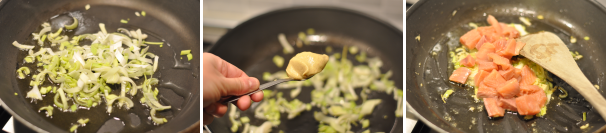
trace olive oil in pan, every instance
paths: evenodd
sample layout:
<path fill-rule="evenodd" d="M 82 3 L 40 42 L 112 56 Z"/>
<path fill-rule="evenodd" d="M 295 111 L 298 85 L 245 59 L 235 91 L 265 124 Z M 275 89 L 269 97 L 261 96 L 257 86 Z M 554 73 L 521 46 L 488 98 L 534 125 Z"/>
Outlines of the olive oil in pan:
<path fill-rule="evenodd" d="M 85 126 L 77 128 L 76 132 L 103 132 L 107 131 L 114 132 L 146 132 L 159 127 L 152 122 L 150 116 L 150 108 L 140 103 L 139 99 L 143 97 L 142 93 L 138 93 L 134 96 L 127 95 L 127 97 L 132 98 L 134 103 L 133 107 L 127 110 L 119 107 L 115 103 L 111 114 L 107 112 L 107 107 L 104 99 L 95 107 L 88 108 L 82 107 L 74 112 L 62 112 L 59 108 L 54 105 L 55 92 L 50 92 L 43 96 L 43 100 L 33 100 L 26 98 L 32 110 L 39 112 L 39 115 L 54 125 L 62 129 L 68 130 L 72 125 L 77 124 L 78 119 L 87 119 L 91 120 Z M 170 110 L 159 111 L 155 116 L 165 118 L 170 122 L 174 115 L 177 115 L 182 105 L 186 105 L 183 99 L 190 97 L 191 93 L 181 87 L 170 82 L 161 83 L 164 81 L 159 78 L 161 82 L 158 86 L 160 92 L 158 96 L 160 104 L 164 105 L 173 106 Z M 64 35 L 72 36 L 76 33 L 81 34 L 95 32 L 87 30 L 93 29 L 86 26 L 97 26 L 97 24 L 86 24 L 87 20 L 81 17 L 79 19 L 77 11 L 76 13 L 67 13 L 54 16 L 48 22 L 53 26 L 52 31 L 59 30 L 55 26 L 59 26 L 65 23 L 73 23 L 72 15 L 80 20 L 79 28 L 74 31 L 62 31 Z M 23 79 L 16 79 L 20 90 L 18 97 L 25 98 L 25 94 L 33 88 L 28 84 L 32 80 L 31 76 L 38 73 L 37 61 L 33 63 L 25 63 L 23 59 L 29 54 L 25 51 L 20 51 L 17 57 L 17 62 L 15 70 L 24 66 L 29 68 L 32 72 Z M 54 107 L 53 116 L 47 117 L 46 111 L 36 111 L 42 107 L 50 105 Z M 26 45 L 38 45 L 36 41 L 32 40 L 30 35 L 24 40 L 16 40 Z M 115 94 L 119 95 L 121 86 L 117 85 L 108 84 L 112 89 L 111 94 Z M 47 77 L 44 83 L 38 87 L 55 86 L 59 86 Z M 51 43 L 45 40 L 44 48 L 50 48 L 57 52 L 57 47 L 51 47 Z M 188 64 L 186 65 L 176 65 L 174 66 L 184 66 L 174 68 L 184 68 L 189 69 L 189 63 L 175 62 L 177 64 Z M 151 33 L 148 40 L 163 40 Z M 92 43 L 88 40 L 82 40 L 79 45 L 89 45 Z M 137 79 L 134 83 L 141 84 L 144 79 Z M 161 74 L 159 71 L 152 77 L 157 77 Z M 72 100 L 68 100 L 68 105 L 74 104 Z M 164 49 L 171 49 L 169 43 Z M 42 27 L 38 27 L 34 32 L 38 32 Z M 174 96 L 167 98 L 166 95 L 171 95 L 171 91 Z M 158 66 L 164 68 L 163 63 Z M 34 51 L 40 50 L 38 46 Z"/>

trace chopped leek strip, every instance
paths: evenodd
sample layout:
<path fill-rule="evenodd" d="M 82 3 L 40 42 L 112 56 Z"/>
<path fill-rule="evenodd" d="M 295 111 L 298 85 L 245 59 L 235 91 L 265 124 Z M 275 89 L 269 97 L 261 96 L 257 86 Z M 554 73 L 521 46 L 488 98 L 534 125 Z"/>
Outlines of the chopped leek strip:
<path fill-rule="evenodd" d="M 244 116 L 245 117 L 241 117 L 240 120 L 242 123 L 246 123 L 250 122 L 250 119 L 248 117 Z"/>
<path fill-rule="evenodd" d="M 42 45 L 45 40 L 46 40 L 47 36 L 46 34 L 42 36 L 40 40 L 40 43 L 38 44 Z"/>
<path fill-rule="evenodd" d="M 349 47 L 349 53 L 352 54 L 357 54 L 358 50 L 359 51 L 358 47 L 354 46 L 350 46 L 352 47 Z"/>
<path fill-rule="evenodd" d="M 364 116 L 372 113 L 373 110 L 375 106 L 377 106 L 380 102 L 381 104 L 381 99 L 371 99 L 373 100 L 368 100 L 361 105 L 362 107 L 360 108 L 362 108 L 359 114 L 362 116 Z"/>
<path fill-rule="evenodd" d="M 454 91 L 451 89 L 447 90 L 442 96 L 442 99 L 444 103 L 446 103 L 445 99 L 447 99 Z"/>
<path fill-rule="evenodd" d="M 89 10 L 90 8 L 90 4 L 86 4 L 88 5 L 85 5 L 85 10 Z"/>
<path fill-rule="evenodd" d="M 89 119 L 87 118 L 85 119 L 80 119 L 76 122 L 79 124 L 84 126 L 85 124 L 89 122 Z"/>
<path fill-rule="evenodd" d="M 587 35 L 586 37 L 585 35 L 584 40 L 588 41 L 590 39 Z"/>
<path fill-rule="evenodd" d="M 135 14 L 138 18 L 140 15 L 140 13 L 139 12 L 135 12 Z"/>
<path fill-rule="evenodd" d="M 150 42 L 146 41 L 143 43 L 153 45 L 162 45 L 165 43 L 163 42 Z M 183 55 L 185 54 L 180 54 Z"/>
<path fill-rule="evenodd" d="M 69 130 L 71 131 L 69 132 L 75 132 L 77 130 L 78 126 L 79 125 L 75 124 L 71 126 Z"/>
<path fill-rule="evenodd" d="M 302 40 L 305 40 L 306 38 L 306 34 L 303 32 L 299 32 L 298 34 L 298 38 Z"/>
<path fill-rule="evenodd" d="M 19 80 L 20 79 L 24 79 L 26 77 L 24 76 L 30 74 L 30 69 L 27 67 L 22 67 L 17 70 Z"/>
<path fill-rule="evenodd" d="M 577 52 L 579 51 L 572 52 L 571 50 L 570 52 L 574 60 L 579 60 L 584 57 L 582 56 L 584 55 L 581 55 Z"/>
<path fill-rule="evenodd" d="M 41 87 L 40 89 L 40 93 L 44 95 L 45 94 L 46 94 L 52 90 L 52 87 L 50 86 L 46 87 Z"/>
<path fill-rule="evenodd" d="M 14 95 L 17 96 L 19 94 L 15 92 Z"/>
<path fill-rule="evenodd" d="M 525 120 L 529 120 L 535 117 L 533 116 L 535 115 L 525 115 L 524 118 Z"/>
<path fill-rule="evenodd" d="M 524 17 L 519 17 L 519 20 L 523 22 L 524 24 L 528 26 L 532 25 L 532 24 L 528 18 Z"/>
<path fill-rule="evenodd" d="M 105 24 L 103 23 L 99 23 L 100 30 L 101 30 L 103 34 L 107 34 L 106 27 L 105 29 Z"/>
<path fill-rule="evenodd" d="M 49 33 L 51 34 L 47 37 L 52 38 L 54 39 L 54 38 L 59 36 L 62 32 L 63 31 L 63 27 L 62 27 L 59 29 L 54 33 Z"/>
<path fill-rule="evenodd" d="M 307 30 L 307 34 L 310 35 L 311 35 L 315 34 L 315 30 L 312 28 L 308 28 Z"/>
<path fill-rule="evenodd" d="M 77 109 L 77 105 L 75 104 L 73 104 L 70 108 L 72 112 L 75 112 Z"/>
<path fill-rule="evenodd" d="M 290 95 L 292 98 L 296 98 L 300 93 L 302 89 L 303 88 L 299 87 L 298 88 L 291 90 Z"/>
<path fill-rule="evenodd" d="M 332 49 L 333 50 L 331 46 L 327 46 L 325 50 L 327 54 L 328 53 L 332 53 Z"/>
<path fill-rule="evenodd" d="M 168 121 L 167 120 L 166 118 L 159 118 L 155 116 L 156 114 L 157 109 L 156 111 L 156 109 L 152 109 L 150 112 L 152 120 L 153 121 L 158 124 L 162 124 Z"/>
<path fill-rule="evenodd" d="M 586 124 L 580 127 L 581 130 L 587 129 L 589 127 L 589 123 Z"/>
<path fill-rule="evenodd" d="M 369 120 L 367 119 L 365 119 L 361 121 L 362 125 L 362 128 L 367 128 L 369 125 Z"/>
<path fill-rule="evenodd" d="M 28 56 L 24 58 L 24 61 L 27 63 L 33 63 L 34 61 L 33 57 L 32 56 Z"/>
<path fill-rule="evenodd" d="M 146 12 L 145 11 L 141 11 L 141 15 L 145 17 L 146 16 Z"/>
<path fill-rule="evenodd" d="M 467 24 L 474 29 L 477 29 L 479 26 L 475 23 L 470 22 L 470 23 Z M 416 41 L 420 41 L 420 35 L 414 38 L 418 40 Z"/>
<path fill-rule="evenodd" d="M 120 22 L 125 24 L 129 22 L 128 21 L 123 19 L 121 19 Z"/>
<path fill-rule="evenodd" d="M 191 54 L 187 54 L 188 61 L 191 61 L 193 59 L 193 55 Z"/>
<path fill-rule="evenodd" d="M 180 55 L 186 55 L 191 53 L 191 50 L 182 50 L 180 53 Z"/>
<path fill-rule="evenodd" d="M 366 53 L 367 52 L 363 51 L 359 54 L 361 55 L 356 55 L 355 57 L 358 62 L 365 62 L 367 57 L 366 54 Z"/>
<path fill-rule="evenodd" d="M 38 85 L 34 85 L 34 86 L 27 94 L 26 98 L 31 98 L 37 100 L 42 100 L 42 97 L 40 92 L 38 88 Z"/>
<path fill-rule="evenodd" d="M 34 48 L 36 46 L 24 45 L 23 45 L 19 43 L 16 41 L 15 41 L 11 44 L 14 44 L 12 45 L 22 50 L 30 50 Z"/>
<path fill-rule="evenodd" d="M 284 58 L 278 55 L 275 55 L 273 58 L 273 60 L 274 64 L 280 68 L 283 66 L 284 62 Z"/>
<path fill-rule="evenodd" d="M 53 114 L 53 107 L 49 105 L 50 106 L 41 107 L 39 110 L 39 111 L 44 110 L 48 111 L 47 112 L 47 117 L 50 116 L 54 115 Z"/>
<path fill-rule="evenodd" d="M 586 121 L 586 112 L 583 112 L 583 121 Z"/>
<path fill-rule="evenodd" d="M 76 28 L 77 28 L 78 24 L 78 20 L 74 17 L 72 17 L 74 21 L 73 23 L 69 25 L 65 25 L 65 28 L 68 30 L 72 30 Z"/>
<path fill-rule="evenodd" d="M 294 53 L 294 49 L 290 43 L 288 43 L 287 39 L 286 41 L 286 36 L 282 33 L 281 32 L 278 36 L 278 39 L 284 50 L 283 50 L 285 54 L 289 54 Z"/>
<path fill-rule="evenodd" d="M 560 98 L 566 98 L 568 95 L 567 91 L 562 88 L 563 87 L 557 86 L 556 85 L 557 89 L 558 89 L 564 94 L 560 94 L 559 97 Z"/>

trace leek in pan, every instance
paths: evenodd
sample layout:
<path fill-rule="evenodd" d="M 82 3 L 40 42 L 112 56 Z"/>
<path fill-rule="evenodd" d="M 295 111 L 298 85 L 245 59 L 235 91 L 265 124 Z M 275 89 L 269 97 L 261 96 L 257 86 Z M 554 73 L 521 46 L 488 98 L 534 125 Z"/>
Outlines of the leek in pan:
<path fill-rule="evenodd" d="M 130 30 L 123 28 L 118 28 L 116 33 L 109 33 L 102 22 L 98 25 L 102 30 L 96 33 L 69 36 L 64 34 L 78 27 L 78 20 L 74 17 L 74 23 L 68 24 L 55 31 L 51 31 L 50 23 L 44 23 L 40 32 L 32 34 L 32 39 L 36 41 L 36 45 L 21 44 L 16 41 L 12 42 L 14 46 L 28 53 L 23 60 L 25 64 L 34 64 L 21 67 L 16 70 L 18 80 L 27 80 L 32 89 L 27 93 L 26 98 L 30 98 L 34 101 L 44 99 L 43 95 L 54 94 L 53 100 L 54 104 L 39 109 L 41 113 L 45 112 L 51 118 L 53 113 L 76 112 L 81 109 L 87 109 L 94 108 L 101 104 L 107 104 L 107 113 L 131 109 L 134 104 L 143 104 L 150 108 L 150 118 L 156 124 L 162 124 L 167 122 L 166 118 L 157 117 L 155 113 L 172 108 L 171 107 L 160 104 L 157 96 L 159 92 L 155 87 L 158 83 L 158 79 L 152 77 L 158 68 L 158 61 L 160 57 L 148 51 L 150 44 L 162 46 L 163 42 L 146 42 L 145 40 L 148 36 L 139 29 Z M 78 122 L 71 127 L 70 131 L 75 131 L 80 126 L 85 126 L 89 119 L 95 121 L 94 116 Z M 111 84 L 118 85 L 119 94 L 112 94 Z M 143 83 L 136 84 L 133 79 L 143 79 Z M 81 40 L 90 40 L 91 44 L 81 44 Z M 142 99 L 131 99 L 136 95 L 142 95 Z M 191 55 L 191 51 L 187 50 L 186 55 Z"/>
<path fill-rule="evenodd" d="M 403 109 L 403 91 L 395 86 L 394 81 L 390 80 L 393 72 L 389 71 L 383 73 L 380 69 L 384 63 L 377 57 L 367 57 L 366 52 L 354 46 L 348 47 L 344 47 L 342 51 L 334 51 L 329 45 L 326 49 L 328 56 L 328 61 L 323 70 L 312 77 L 304 81 L 292 81 L 276 85 L 277 90 L 264 90 L 264 100 L 254 110 L 254 118 L 248 118 L 243 120 L 238 118 L 242 117 L 238 111 L 233 106 L 229 115 L 232 125 L 231 130 L 234 132 L 241 131 L 246 133 L 251 132 L 256 132 L 265 133 L 270 132 L 284 121 L 280 121 L 281 116 L 289 119 L 293 119 L 303 112 L 309 111 L 313 108 L 317 108 L 320 110 L 313 112 L 314 119 L 320 123 L 318 127 L 318 132 L 351 132 L 352 126 L 362 126 L 362 131 L 368 131 L 369 121 L 365 116 L 369 116 L 377 107 L 384 102 L 380 99 L 369 99 L 368 95 L 373 91 L 382 92 L 392 95 L 397 102 L 397 110 L 394 112 L 396 117 L 402 117 Z M 274 72 L 263 72 L 263 80 L 268 81 L 272 81 L 276 79 L 284 79 L 290 76 L 286 71 L 282 70 Z M 313 87 L 311 94 L 311 103 L 305 103 L 295 98 L 301 93 L 302 87 Z M 284 54 L 291 54 L 292 48 L 287 42 L 284 34 L 279 34 L 279 40 L 284 48 Z M 260 125 L 253 125 L 247 122 L 251 119 L 255 119 L 266 120 Z M 283 57 L 275 56 L 273 61 L 278 67 L 283 63 L 281 59 L 277 61 L 276 57 L 281 58 Z M 307 35 L 303 32 L 299 32 L 299 39 L 305 40 Z M 285 95 L 279 90 L 285 90 L 290 91 L 290 95 Z M 308 29 L 307 33 L 312 35 L 316 32 L 312 29 Z M 347 56 L 355 57 L 356 60 L 349 60 Z M 284 97 L 290 97 L 295 99 L 289 101 Z M 355 61 L 361 63 L 361 65 L 353 65 Z M 356 93 L 355 89 L 361 89 L 361 93 Z M 362 103 L 355 103 L 357 99 L 361 99 Z"/>

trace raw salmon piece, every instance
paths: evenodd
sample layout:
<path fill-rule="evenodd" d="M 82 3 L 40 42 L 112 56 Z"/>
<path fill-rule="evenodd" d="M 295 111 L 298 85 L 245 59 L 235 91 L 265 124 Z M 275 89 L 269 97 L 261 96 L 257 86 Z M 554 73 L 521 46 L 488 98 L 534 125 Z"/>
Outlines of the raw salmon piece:
<path fill-rule="evenodd" d="M 540 90 L 542 91 L 538 91 L 534 93 L 527 95 L 530 96 L 534 97 L 537 102 L 537 103 L 540 109 L 542 107 L 546 104 L 547 99 L 546 94 L 545 95 L 544 91 Z"/>
<path fill-rule="evenodd" d="M 516 106 L 519 114 L 522 115 L 534 115 L 540 112 L 540 108 L 537 99 L 530 95 L 522 95 L 524 96 L 517 97 L 516 100 Z"/>
<path fill-rule="evenodd" d="M 492 59 L 494 63 L 502 67 L 504 70 L 509 69 L 510 66 L 511 68 L 510 60 L 506 58 L 502 57 L 497 54 L 491 53 L 489 53 L 488 56 Z"/>
<path fill-rule="evenodd" d="M 519 53 L 521 49 L 525 46 L 525 43 L 523 42 L 516 42 L 515 53 L 515 55 L 519 55 L 521 53 Z"/>
<path fill-rule="evenodd" d="M 479 65 L 479 70 L 482 70 L 490 72 L 491 71 L 497 69 L 497 65 L 495 63 L 491 62 L 480 62 Z"/>
<path fill-rule="evenodd" d="M 510 37 L 508 38 L 513 39 L 519 38 L 520 34 L 519 31 L 518 31 L 513 27 L 506 25 L 508 24 L 501 23 L 501 26 L 503 29 L 502 35 L 506 37 Z"/>
<path fill-rule="evenodd" d="M 499 106 L 498 105 L 498 98 L 486 98 L 482 99 L 484 100 L 485 107 L 489 117 L 503 117 L 505 112 L 505 110 Z"/>
<path fill-rule="evenodd" d="M 486 86 L 485 84 L 481 83 L 478 89 L 476 96 L 479 98 L 498 98 L 499 95 L 498 94 L 497 90 L 491 87 Z"/>
<path fill-rule="evenodd" d="M 515 56 L 516 44 L 517 43 L 515 39 L 509 39 L 507 43 L 507 44 L 504 49 L 498 52 L 497 53 L 501 56 L 509 59 L 510 58 L 513 56 Z"/>
<path fill-rule="evenodd" d="M 488 53 L 495 53 L 495 46 L 491 43 L 486 43 L 482 45 L 482 46 L 476 54 L 476 59 L 479 61 L 486 61 L 488 62 L 493 61 L 488 57 Z"/>
<path fill-rule="evenodd" d="M 516 101 L 515 103 L 515 98 L 499 98 L 499 106 L 503 108 L 511 111 L 516 111 L 517 113 Z"/>
<path fill-rule="evenodd" d="M 471 71 L 467 68 L 465 67 L 461 67 L 459 68 L 453 72 L 454 73 L 450 76 L 449 80 L 460 83 L 463 83 L 464 84 L 468 77 Z"/>
<path fill-rule="evenodd" d="M 480 70 L 478 70 L 478 73 L 476 73 L 474 81 L 475 82 L 475 86 L 478 87 L 480 86 L 480 84 L 484 78 L 490 74 L 488 71 Z"/>
<path fill-rule="evenodd" d="M 520 89 L 518 94 L 516 95 L 519 96 L 532 94 L 538 92 L 542 92 L 542 88 L 539 87 L 535 85 L 520 85 L 519 89 Z"/>
<path fill-rule="evenodd" d="M 476 49 L 478 49 L 479 50 L 483 44 L 488 42 L 487 37 L 486 39 L 486 35 L 482 35 L 481 39 L 477 42 L 479 43 L 476 43 Z"/>
<path fill-rule="evenodd" d="M 519 37 L 520 33 L 515 28 L 508 25 L 504 23 L 500 23 L 502 30 L 503 30 L 502 35 L 503 37 L 507 37 L 511 39 L 514 39 Z"/>
<path fill-rule="evenodd" d="M 493 27 L 489 26 L 483 26 L 485 27 L 480 27 L 476 29 L 480 32 L 480 35 L 486 35 L 486 39 L 491 43 L 495 41 L 500 38 L 500 34 L 499 36 L 496 31 L 495 31 Z"/>
<path fill-rule="evenodd" d="M 536 80 L 536 76 L 535 76 L 533 71 L 527 66 L 529 65 L 525 65 L 522 69 L 521 76 L 522 74 L 522 78 L 520 82 L 521 85 L 530 85 L 534 84 L 534 83 Z"/>
<path fill-rule="evenodd" d="M 515 79 L 511 79 L 502 85 L 501 87 L 497 88 L 497 92 L 504 98 L 512 98 L 516 95 L 519 94 L 520 89 L 519 88 L 519 84 L 517 80 Z"/>
<path fill-rule="evenodd" d="M 502 35 L 502 31 L 503 31 L 500 24 L 496 19 L 494 16 L 490 15 L 489 15 L 487 19 L 487 21 L 491 26 L 492 27 L 493 27 L 498 34 Z"/>
<path fill-rule="evenodd" d="M 504 49 L 507 44 L 507 39 L 503 38 L 497 40 L 493 43 L 495 46 L 495 53 L 498 53 L 502 51 L 503 49 L 504 51 Z"/>
<path fill-rule="evenodd" d="M 460 63 L 467 67 L 473 67 L 476 63 L 475 64 L 475 59 L 470 55 L 468 55 L 468 56 L 460 61 Z"/>
<path fill-rule="evenodd" d="M 480 34 L 480 35 L 484 35 L 495 34 L 496 32 L 494 28 L 495 27 L 489 26 L 481 26 L 483 27 L 478 27 L 477 29 Z"/>
<path fill-rule="evenodd" d="M 477 30 L 475 29 L 468 32 L 462 36 L 460 38 L 460 42 L 465 45 L 465 46 L 471 50 L 474 49 L 475 46 L 479 40 L 480 40 L 481 36 L 480 32 Z"/>
<path fill-rule="evenodd" d="M 509 67 L 509 69 L 502 70 L 498 70 L 499 74 L 501 74 L 505 80 L 516 79 L 516 80 L 518 79 L 514 78 L 516 76 L 515 72 L 515 68 L 513 67 Z"/>
<path fill-rule="evenodd" d="M 520 69 L 514 68 L 514 72 L 515 72 L 514 78 L 515 78 L 519 81 L 521 81 L 522 77 L 521 74 L 522 70 Z"/>
<path fill-rule="evenodd" d="M 482 82 L 488 86 L 488 87 L 497 88 L 502 87 L 500 86 L 506 82 L 506 80 L 496 71 L 498 70 L 492 70 L 492 71 Z"/>

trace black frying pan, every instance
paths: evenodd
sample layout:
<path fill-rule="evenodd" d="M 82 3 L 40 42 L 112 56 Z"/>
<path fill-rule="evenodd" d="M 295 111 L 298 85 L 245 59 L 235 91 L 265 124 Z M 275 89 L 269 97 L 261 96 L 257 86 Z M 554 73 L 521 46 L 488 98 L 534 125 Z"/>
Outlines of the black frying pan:
<path fill-rule="evenodd" d="M 472 29 L 467 23 L 474 22 L 487 25 L 486 16 L 490 14 L 496 17 L 500 22 L 509 23 L 521 23 L 518 17 L 522 16 L 530 18 L 533 25 L 526 28 L 529 33 L 544 31 L 554 32 L 566 43 L 570 50 L 577 51 L 585 57 L 577 62 L 582 71 L 593 84 L 604 86 L 604 76 L 606 61 L 604 61 L 606 47 L 599 45 L 606 42 L 606 38 L 603 37 L 606 20 L 606 10 L 602 5 L 592 0 L 561 0 L 557 1 L 545 0 L 495 0 L 491 1 L 479 0 L 447 1 L 439 0 L 428 0 L 418 2 L 409 9 L 406 16 L 407 26 L 407 54 L 406 58 L 407 78 L 407 109 L 435 130 L 443 132 L 573 132 L 594 132 L 606 124 L 602 118 L 581 95 L 570 86 L 553 74 L 549 74 L 554 80 L 554 85 L 562 86 L 569 94 L 568 98 L 561 99 L 557 97 L 561 92 L 557 91 L 553 93 L 553 98 L 548 105 L 547 115 L 542 118 L 537 118 L 526 120 L 515 114 L 507 113 L 504 118 L 489 119 L 485 110 L 478 110 L 483 103 L 475 103 L 471 97 L 473 89 L 457 86 L 447 80 L 453 70 L 452 65 L 448 63 L 449 57 L 448 52 L 459 46 L 459 37 Z M 449 89 L 455 89 L 445 105 L 439 96 Z M 574 36 L 579 39 L 575 44 L 570 43 L 570 36 Z M 587 112 L 587 121 L 582 121 L 582 112 Z M 589 127 L 583 130 L 579 127 L 589 123 Z M 545 17 L 541 20 L 537 19 L 538 14 Z M 602 95 L 606 94 L 603 89 L 599 90 Z M 414 39 L 420 35 L 420 42 Z M 583 40 L 586 35 L 591 40 Z M 470 107 L 475 107 L 475 111 L 470 111 Z M 434 50 L 438 55 L 431 56 Z"/>
<path fill-rule="evenodd" d="M 310 28 L 314 28 L 317 33 L 323 35 L 327 38 L 326 42 L 317 43 L 299 48 L 295 48 L 295 52 L 310 51 L 318 53 L 325 53 L 326 46 L 332 46 L 334 51 L 341 51 L 344 45 L 357 46 L 362 50 L 367 50 L 369 57 L 380 57 L 384 64 L 382 71 L 393 70 L 392 78 L 398 88 L 402 87 L 402 58 L 401 49 L 403 48 L 402 31 L 384 22 L 350 10 L 328 7 L 298 7 L 273 11 L 256 17 L 241 24 L 223 36 L 210 51 L 223 59 L 244 70 L 248 75 L 262 79 L 262 73 L 266 71 L 273 73 L 286 68 L 278 68 L 272 61 L 273 55 L 279 55 L 289 60 L 295 54 L 284 55 L 277 38 L 279 33 L 284 33 L 292 45 L 296 39 L 297 34 Z M 396 118 L 394 112 L 397 105 L 392 96 L 384 93 L 371 93 L 368 99 L 379 98 L 383 101 L 368 118 L 370 119 L 370 126 L 371 132 L 392 132 L 396 133 L 403 132 L 402 117 Z M 282 124 L 271 131 L 276 133 L 280 130 L 287 132 L 317 132 L 319 122 L 314 119 L 313 112 L 320 110 L 314 107 L 311 111 L 305 111 L 292 120 L 287 120 L 286 115 L 282 113 Z M 214 132 L 230 132 L 231 124 L 228 119 L 228 115 L 215 120 L 207 126 Z M 257 120 L 253 115 L 255 104 L 253 104 L 252 109 L 242 112 L 241 116 L 248 116 L 251 120 L 251 125 L 260 126 L 265 120 Z M 305 103 L 311 102 L 310 92 L 313 88 L 304 88 L 297 98 Z M 283 92 L 287 100 L 292 100 L 288 95 L 290 89 L 278 90 Z M 362 131 L 358 128 L 353 127 L 353 131 Z M 350 54 L 350 60 L 355 60 Z M 273 86 L 270 90 L 277 90 Z M 382 117 L 387 114 L 386 120 Z M 359 92 L 362 89 L 355 89 Z M 285 62 L 284 66 L 289 65 Z"/>
<path fill-rule="evenodd" d="M 5 109 L 12 114 L 15 119 L 37 132 L 67 132 L 71 123 L 75 123 L 78 118 L 88 118 L 92 120 L 84 127 L 79 127 L 78 132 L 102 132 L 106 131 L 117 132 L 175 132 L 180 131 L 199 121 L 199 90 L 200 86 L 199 77 L 199 48 L 199 1 L 174 1 L 158 0 L 136 1 L 110 0 L 85 0 L 77 1 L 63 0 L 45 1 L 3 0 L 0 4 L 0 24 L 3 28 L 0 32 L 0 52 L 1 62 L 0 69 L 3 73 L 0 77 L 0 98 Z M 147 41 L 160 41 L 164 40 L 168 43 L 162 48 L 151 46 L 150 51 L 160 56 L 158 71 L 153 76 L 159 78 L 161 85 L 158 85 L 160 102 L 165 105 L 171 105 L 173 109 L 159 113 L 170 121 L 160 126 L 154 126 L 149 119 L 149 110 L 139 104 L 127 111 L 115 111 L 110 116 L 106 113 L 84 110 L 80 110 L 76 113 L 60 113 L 55 111 L 52 119 L 44 117 L 45 113 L 38 113 L 38 107 L 51 104 L 39 101 L 35 104 L 30 104 L 30 99 L 23 98 L 30 89 L 26 80 L 17 80 L 15 70 L 22 65 L 22 59 L 25 53 L 10 44 L 15 41 L 31 45 L 31 33 L 39 31 L 41 23 L 51 20 L 55 23 L 62 23 L 58 19 L 66 15 L 64 14 L 78 12 L 82 15 L 79 28 L 75 30 L 76 34 L 91 33 L 99 31 L 98 23 L 105 23 L 108 32 L 113 32 L 120 27 L 131 29 L 141 29 L 151 37 Z M 176 69 L 172 69 L 175 64 L 175 53 L 187 49 L 192 49 L 194 60 L 187 62 L 191 65 Z M 109 124 L 102 128 L 103 123 L 113 118 L 119 118 L 127 126 Z M 147 17 L 136 17 L 134 11 L 147 11 Z M 126 19 L 130 18 L 129 24 L 120 24 L 120 19 Z M 84 8 L 87 3 L 92 7 L 87 12 Z M 105 104 L 101 104 L 97 108 L 106 109 Z M 52 98 L 53 94 L 49 94 L 44 99 Z M 140 93 L 134 99 L 141 98 Z M 138 122 L 137 126 L 130 126 Z M 13 95 L 18 92 L 18 96 Z"/>

